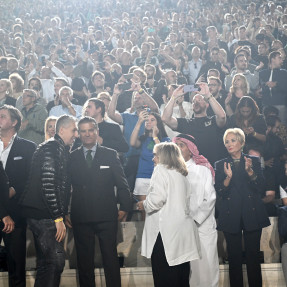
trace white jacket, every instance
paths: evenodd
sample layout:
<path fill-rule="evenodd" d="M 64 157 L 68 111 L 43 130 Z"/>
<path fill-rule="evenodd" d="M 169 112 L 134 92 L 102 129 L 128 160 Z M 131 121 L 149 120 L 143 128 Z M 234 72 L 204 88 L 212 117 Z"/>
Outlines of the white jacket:
<path fill-rule="evenodd" d="M 146 213 L 146 217 L 142 240 L 142 250 L 141 254 L 150 259 L 159 231 L 161 235 L 168 264 L 172 266 L 195 260 L 200 258 L 199 238 L 196 225 L 188 213 L 187 207 L 189 200 L 189 183 L 186 177 L 175 170 L 168 169 L 163 165 L 160 164 L 155 167 L 146 199 L 144 202 L 144 206 Z"/>

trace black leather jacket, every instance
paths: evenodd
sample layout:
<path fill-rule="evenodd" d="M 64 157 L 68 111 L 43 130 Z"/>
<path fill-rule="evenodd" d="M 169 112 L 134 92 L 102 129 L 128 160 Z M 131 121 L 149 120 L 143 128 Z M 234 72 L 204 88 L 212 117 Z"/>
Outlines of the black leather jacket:
<path fill-rule="evenodd" d="M 56 133 L 55 137 L 46 142 L 42 143 L 35 152 L 33 157 L 28 182 L 25 191 L 19 203 L 25 208 L 35 209 L 36 218 L 38 217 L 47 218 L 55 219 L 59 217 L 63 217 L 66 213 L 70 195 L 70 180 L 68 175 L 67 168 L 69 157 L 69 152 L 62 139 Z"/>

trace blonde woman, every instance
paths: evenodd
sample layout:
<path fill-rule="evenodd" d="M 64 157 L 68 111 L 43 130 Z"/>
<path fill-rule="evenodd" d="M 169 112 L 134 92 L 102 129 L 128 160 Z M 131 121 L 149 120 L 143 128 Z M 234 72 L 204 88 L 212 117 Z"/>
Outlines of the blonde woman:
<path fill-rule="evenodd" d="M 265 190 L 265 186 L 259 158 L 246 155 L 242 153 L 245 142 L 245 134 L 241 129 L 237 128 L 227 129 L 224 135 L 223 140 L 229 156 L 215 163 L 215 188 L 217 193 L 218 211 L 218 230 L 223 231 L 227 244 L 229 267 L 229 278 L 231 287 L 243 287 L 242 263 L 242 236 L 244 239 L 248 282 L 249 286 L 262 286 L 262 281 L 260 261 L 260 241 L 262 229 L 270 224 L 261 196 Z"/>
<path fill-rule="evenodd" d="M 233 76 L 232 80 L 232 84 L 230 88 L 230 91 L 225 101 L 225 108 L 227 116 L 229 117 L 233 115 L 235 111 L 237 104 L 242 97 L 245 96 L 249 96 L 249 86 L 248 82 L 246 78 L 243 74 L 239 73 Z"/>
<path fill-rule="evenodd" d="M 55 127 L 57 119 L 58 118 L 54 116 L 50 116 L 46 119 L 45 124 L 45 140 L 49 140 L 50 138 L 54 137 L 55 133 Z"/>
<path fill-rule="evenodd" d="M 22 77 L 17 73 L 13 73 L 9 76 L 9 80 L 11 81 L 13 89 L 13 98 L 15 98 L 17 100 L 23 93 L 24 85 L 24 81 Z"/>
<path fill-rule="evenodd" d="M 165 143 L 156 144 L 153 151 L 154 155 L 153 160 L 156 165 L 151 180 L 150 185 L 146 199 L 137 204 L 139 210 L 145 210 L 146 214 L 146 219 L 142 239 L 142 255 L 151 259 L 154 282 L 155 287 L 163 286 L 168 287 L 188 287 L 190 269 L 189 262 L 200 258 L 198 231 L 194 221 L 190 215 L 189 204 L 190 192 L 189 183 L 187 177 L 188 171 L 180 150 L 174 143 Z"/>
<path fill-rule="evenodd" d="M 12 84 L 10 80 L 6 79 L 1 79 L 0 82 L 0 107 L 4 105 L 4 104 L 9 105 L 11 105 L 15 107 L 16 103 L 16 98 L 15 100 L 12 96 L 13 92 Z"/>

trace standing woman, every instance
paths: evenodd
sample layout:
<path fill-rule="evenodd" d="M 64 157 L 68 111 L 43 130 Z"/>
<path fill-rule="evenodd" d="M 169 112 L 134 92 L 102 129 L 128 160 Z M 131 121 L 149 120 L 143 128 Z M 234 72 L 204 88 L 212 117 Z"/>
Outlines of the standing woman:
<path fill-rule="evenodd" d="M 163 123 L 159 114 L 153 112 L 149 112 L 146 108 L 140 112 L 138 121 L 134 129 L 130 138 L 130 144 L 132 147 L 141 148 L 140 160 L 139 161 L 134 191 L 134 195 L 140 200 L 144 200 L 146 197 L 150 182 L 151 177 L 154 169 L 153 156 L 153 149 L 155 144 L 166 141 L 170 141 L 170 139 L 167 135 Z M 140 128 L 143 122 L 145 122 L 145 131 L 143 135 L 139 137 L 138 136 Z"/>
<path fill-rule="evenodd" d="M 146 214 L 146 219 L 142 239 L 142 249 L 141 254 L 146 257 L 151 259 L 154 282 L 154 287 L 189 287 L 189 275 L 190 271 L 189 262 L 200 258 L 199 253 L 200 246 L 196 224 L 190 214 L 189 205 L 190 193 L 191 191 L 187 177 L 188 171 L 180 150 L 174 143 L 159 143 L 154 148 L 154 156 L 153 160 L 156 166 L 151 179 L 150 185 L 146 199 L 137 204 L 139 210 L 145 210 Z"/>
<path fill-rule="evenodd" d="M 242 153 L 242 149 L 245 143 L 245 134 L 240 128 L 226 129 L 223 139 L 225 146 L 230 156 L 215 163 L 215 186 L 217 193 L 218 209 L 219 213 L 218 222 L 218 230 L 223 231 L 227 244 L 229 267 L 230 287 L 243 287 L 242 262 L 242 231 L 243 234 L 246 257 L 247 273 L 249 286 L 256 287 L 262 286 L 262 280 L 259 254 L 260 250 L 260 241 L 262 229 L 270 224 L 261 196 L 264 186 L 264 180 L 260 164 L 259 158 L 246 155 Z"/>

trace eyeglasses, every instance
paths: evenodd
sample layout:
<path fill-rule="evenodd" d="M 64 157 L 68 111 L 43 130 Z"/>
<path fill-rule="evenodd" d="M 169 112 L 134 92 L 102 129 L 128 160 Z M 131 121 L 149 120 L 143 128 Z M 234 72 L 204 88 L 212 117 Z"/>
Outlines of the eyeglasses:
<path fill-rule="evenodd" d="M 194 68 L 197 69 L 197 63 L 194 63 Z"/>

